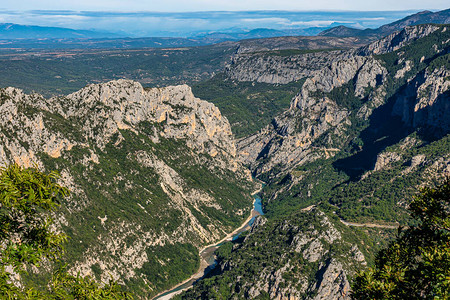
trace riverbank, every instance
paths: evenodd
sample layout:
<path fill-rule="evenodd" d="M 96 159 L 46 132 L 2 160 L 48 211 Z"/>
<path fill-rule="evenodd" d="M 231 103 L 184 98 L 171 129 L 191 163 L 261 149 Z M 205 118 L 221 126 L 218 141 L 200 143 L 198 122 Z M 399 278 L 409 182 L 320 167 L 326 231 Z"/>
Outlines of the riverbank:
<path fill-rule="evenodd" d="M 249 217 L 244 221 L 240 227 L 234 230 L 219 241 L 213 243 L 203 247 L 199 252 L 200 259 L 200 266 L 197 272 L 190 277 L 184 281 L 167 290 L 160 293 L 151 299 L 154 300 L 166 300 L 170 299 L 174 296 L 190 288 L 196 281 L 204 276 L 206 271 L 208 267 L 210 267 L 211 263 L 207 261 L 210 256 L 219 246 L 221 244 L 225 242 L 232 241 L 233 237 L 246 230 L 249 228 L 249 223 L 252 219 L 260 214 L 255 208 L 255 204 L 257 203 L 257 199 L 255 196 L 264 188 L 262 183 L 259 188 L 251 194 L 254 198 L 253 207 Z"/>

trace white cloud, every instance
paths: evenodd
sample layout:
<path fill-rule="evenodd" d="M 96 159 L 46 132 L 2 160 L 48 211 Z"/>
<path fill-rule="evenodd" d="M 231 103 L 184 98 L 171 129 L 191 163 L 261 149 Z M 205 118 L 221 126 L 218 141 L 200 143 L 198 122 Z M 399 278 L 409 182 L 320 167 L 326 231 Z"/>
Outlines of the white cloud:
<path fill-rule="evenodd" d="M 273 23 L 282 24 L 289 23 L 289 19 L 283 18 L 278 18 L 272 17 L 274 18 L 247 18 L 241 19 L 242 22 L 251 23 Z"/>

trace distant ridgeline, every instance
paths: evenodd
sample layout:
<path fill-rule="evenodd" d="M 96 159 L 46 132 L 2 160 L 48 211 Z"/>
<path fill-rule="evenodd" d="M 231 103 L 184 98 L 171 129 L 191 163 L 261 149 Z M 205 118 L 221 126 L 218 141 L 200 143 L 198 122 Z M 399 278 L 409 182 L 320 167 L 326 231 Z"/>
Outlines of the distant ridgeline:
<path fill-rule="evenodd" d="M 271 123 L 256 133 L 240 140 L 238 144 L 238 154 L 242 162 L 251 168 L 253 175 L 267 183 L 262 192 L 263 207 L 266 212 L 239 243 L 225 245 L 218 250 L 219 264 L 215 271 L 188 291 L 177 297 L 185 299 L 275 299 L 349 299 L 351 281 L 356 271 L 373 264 L 374 254 L 396 234 L 398 225 L 406 226 L 412 222 L 406 210 L 408 204 L 421 186 L 441 180 L 450 170 L 450 25 L 420 25 L 405 28 L 367 46 L 353 50 L 335 52 L 335 57 L 318 69 L 311 69 L 299 92 L 292 100 L 289 109 L 275 117 Z M 298 54 L 273 58 L 259 54 L 247 54 L 230 67 L 231 76 L 235 76 L 253 61 L 254 68 L 237 80 L 258 80 L 264 78 L 294 78 L 298 63 L 307 64 Z M 333 52 L 327 52 L 325 57 L 331 57 Z M 271 62 L 283 67 L 279 70 Z"/>
<path fill-rule="evenodd" d="M 140 84 L 132 81 L 120 80 L 98 85 L 91 85 L 71 95 L 46 99 L 37 94 L 28 95 L 15 88 L 0 89 L 0 164 L 18 163 L 27 167 L 36 163 L 41 170 L 60 172 L 62 184 L 72 192 L 55 216 L 57 226 L 71 237 L 63 261 L 68 263 L 70 272 L 93 275 L 99 280 L 106 282 L 112 277 L 137 295 L 147 298 L 189 277 L 199 266 L 198 249 L 220 238 L 242 223 L 249 215 L 253 200 L 250 195 L 254 187 L 249 173 L 236 158 L 236 150 L 230 126 L 227 120 L 214 105 L 194 97 L 188 85 L 144 90 Z M 38 287 L 47 273 L 40 269 L 22 280 Z"/>

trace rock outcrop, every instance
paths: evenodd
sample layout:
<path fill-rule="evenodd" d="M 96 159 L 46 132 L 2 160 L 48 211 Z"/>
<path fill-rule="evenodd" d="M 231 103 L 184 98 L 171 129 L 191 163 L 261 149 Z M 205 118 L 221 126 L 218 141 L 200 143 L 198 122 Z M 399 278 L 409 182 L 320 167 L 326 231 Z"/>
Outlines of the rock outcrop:
<path fill-rule="evenodd" d="M 200 294 L 205 298 L 211 298 L 210 290 L 218 290 L 223 283 L 221 278 L 227 278 L 227 283 L 231 284 L 227 290 L 232 291 L 226 296 L 230 299 L 253 298 L 265 296 L 271 299 L 350 299 L 350 286 L 348 277 L 366 264 L 364 257 L 357 245 L 348 242 L 341 232 L 334 225 L 335 220 L 316 208 L 294 214 L 284 220 L 272 221 L 261 221 L 264 217 L 258 217 L 260 221 L 255 222 L 251 229 L 251 233 L 247 235 L 242 243 L 235 246 L 229 258 L 220 261 L 218 267 L 223 272 L 220 276 L 211 278 L 212 285 L 205 286 L 200 282 L 182 296 L 186 299 L 197 298 Z M 336 251 L 330 254 L 329 249 L 334 247 L 339 248 L 342 252 Z M 263 262 L 259 261 L 260 256 L 265 258 Z"/>
<path fill-rule="evenodd" d="M 436 31 L 442 28 L 441 26 L 429 24 L 417 26 L 408 26 L 401 30 L 390 34 L 387 36 L 377 41 L 373 42 L 366 46 L 362 47 L 355 51 L 356 54 L 365 56 L 370 55 L 378 55 L 387 53 L 395 51 L 409 44 L 414 41 L 422 38 L 427 36 Z"/>
<path fill-rule="evenodd" d="M 198 257 L 197 248 L 218 239 L 235 226 L 239 225 L 250 210 L 252 201 L 250 194 L 252 184 L 248 172 L 237 160 L 235 143 L 228 121 L 213 104 L 194 97 L 189 87 L 185 85 L 145 90 L 138 82 L 119 80 L 101 84 L 88 86 L 68 96 L 45 99 L 38 94 L 28 95 L 17 89 L 9 88 L 0 90 L 0 165 L 16 163 L 29 167 L 35 164 L 41 169 L 60 171 L 62 182 L 72 193 L 55 216 L 59 227 L 71 236 L 69 246 L 71 271 L 83 275 L 94 273 L 101 281 L 108 281 L 112 277 L 120 282 L 131 280 L 143 289 L 155 293 L 166 286 L 166 281 L 152 282 L 149 276 L 160 276 L 172 281 L 164 267 L 171 259 L 174 251 L 183 251 L 184 258 L 192 265 L 184 267 L 185 276 L 194 271 Z M 175 263 L 170 268 L 182 268 Z"/>
<path fill-rule="evenodd" d="M 338 104 L 326 94 L 351 82 L 354 94 L 348 97 L 363 98 L 368 96 L 366 90 L 371 89 L 370 100 L 361 108 L 362 114 L 370 114 L 371 110 L 381 104 L 382 91 L 377 89 L 382 83 L 388 72 L 376 59 L 358 56 L 347 59 L 337 61 L 324 68 L 311 78 L 306 80 L 299 94 L 292 99 L 290 110 L 275 118 L 272 123 L 257 134 L 239 141 L 238 145 L 240 158 L 246 164 L 250 165 L 256 174 L 267 172 L 276 166 L 282 170 L 323 157 L 333 156 L 340 146 L 339 140 L 332 137 L 344 135 L 345 129 L 351 125 L 349 108 Z"/>
<path fill-rule="evenodd" d="M 288 57 L 269 53 L 255 53 L 235 55 L 225 69 L 227 77 L 239 81 L 245 81 L 260 82 L 274 84 L 286 84 L 290 82 L 299 80 L 303 78 L 313 76 L 320 69 L 334 61 L 340 60 L 345 53 L 344 51 L 321 51 L 317 52 L 294 55 Z"/>
<path fill-rule="evenodd" d="M 393 110 L 393 114 L 400 116 L 405 123 L 414 128 L 423 127 L 430 127 L 441 132 L 450 132 L 450 119 L 447 117 L 450 110 L 450 70 L 442 67 L 433 70 L 427 69 L 421 73 L 408 83 L 403 91 L 396 96 L 396 101 Z"/>

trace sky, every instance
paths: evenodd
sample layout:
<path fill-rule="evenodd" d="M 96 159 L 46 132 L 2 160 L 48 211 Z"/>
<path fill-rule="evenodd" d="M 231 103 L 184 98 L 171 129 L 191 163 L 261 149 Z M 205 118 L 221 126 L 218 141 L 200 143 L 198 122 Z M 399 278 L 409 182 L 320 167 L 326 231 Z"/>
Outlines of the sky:
<path fill-rule="evenodd" d="M 9 10 L 67 10 L 120 11 L 152 11 L 175 12 L 200 11 L 212 11 L 223 10 L 228 11 L 251 10 L 361 10 L 365 11 L 408 10 L 421 10 L 425 9 L 440 10 L 449 8 L 449 0 L 191 0 L 187 1 L 183 0 L 160 0 L 156 1 L 152 0 L 70 0 L 21 0 L 17 1 L 9 0 L 0 0 L 0 9 Z"/>

